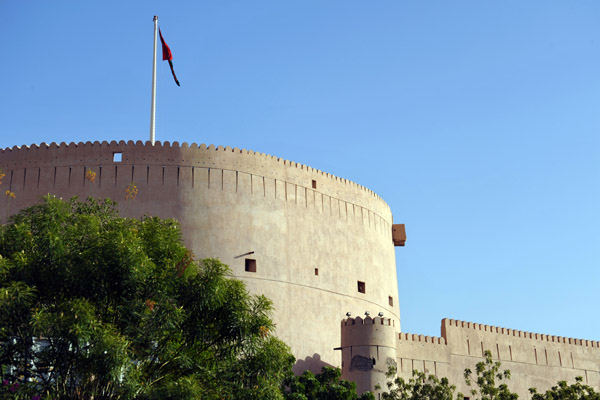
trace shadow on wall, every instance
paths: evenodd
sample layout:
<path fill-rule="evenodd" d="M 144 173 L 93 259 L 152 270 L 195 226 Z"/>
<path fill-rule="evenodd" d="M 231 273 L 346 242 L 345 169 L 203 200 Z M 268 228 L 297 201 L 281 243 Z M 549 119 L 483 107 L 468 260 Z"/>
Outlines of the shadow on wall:
<path fill-rule="evenodd" d="M 309 370 L 316 374 L 321 373 L 323 367 L 335 367 L 327 362 L 322 361 L 320 355 L 315 353 L 313 356 L 307 356 L 305 359 L 297 360 L 293 367 L 293 373 L 296 375 L 301 375 L 305 370 Z"/>

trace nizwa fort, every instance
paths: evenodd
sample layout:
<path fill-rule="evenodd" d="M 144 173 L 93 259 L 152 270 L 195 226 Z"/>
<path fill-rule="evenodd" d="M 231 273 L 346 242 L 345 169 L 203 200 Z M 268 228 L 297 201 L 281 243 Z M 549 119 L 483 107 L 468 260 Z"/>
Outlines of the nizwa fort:
<path fill-rule="evenodd" d="M 600 389 L 600 342 L 553 336 L 448 319 L 442 320 L 440 338 L 402 332 L 400 322 L 395 254 L 394 246 L 403 246 L 406 239 L 404 225 L 394 223 L 389 206 L 376 194 L 363 186 L 304 165 L 263 154 L 235 148 L 162 142 L 113 142 L 25 145 L 0 150 L 0 167 L 6 175 L 2 185 L 16 196 L 0 196 L 2 218 L 39 201 L 40 197 L 49 193 L 65 198 L 109 197 L 119 202 L 124 216 L 139 217 L 145 214 L 180 220 L 185 243 L 199 258 L 216 257 L 231 267 L 234 276 L 244 282 L 251 293 L 267 295 L 274 303 L 278 337 L 288 343 L 297 359 L 296 373 L 308 369 L 318 372 L 325 364 L 342 368 L 344 378 L 356 381 L 360 392 L 374 389 L 377 384 L 385 388 L 387 365 L 394 364 L 402 377 L 410 377 L 413 369 L 447 378 L 463 393 L 470 393 L 463 380 L 463 371 L 481 361 L 486 350 L 513 374 L 508 386 L 523 398 L 528 398 L 530 386 L 544 391 L 561 379 L 573 382 L 578 375 L 589 385 Z M 132 182 L 138 187 L 136 199 L 125 201 L 125 190 Z M 97 174 L 93 185 L 85 178 L 89 169 Z"/>

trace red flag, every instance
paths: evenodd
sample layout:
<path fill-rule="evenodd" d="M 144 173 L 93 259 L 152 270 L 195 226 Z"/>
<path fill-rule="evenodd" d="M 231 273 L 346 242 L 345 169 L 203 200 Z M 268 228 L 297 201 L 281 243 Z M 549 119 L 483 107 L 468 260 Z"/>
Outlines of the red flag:
<path fill-rule="evenodd" d="M 169 47 L 166 43 L 159 28 L 159 33 L 162 46 L 163 57 L 163 61 L 168 60 L 172 74 L 176 84 L 180 87 L 180 84 L 175 74 L 172 61 L 173 57 L 171 51 Z"/>

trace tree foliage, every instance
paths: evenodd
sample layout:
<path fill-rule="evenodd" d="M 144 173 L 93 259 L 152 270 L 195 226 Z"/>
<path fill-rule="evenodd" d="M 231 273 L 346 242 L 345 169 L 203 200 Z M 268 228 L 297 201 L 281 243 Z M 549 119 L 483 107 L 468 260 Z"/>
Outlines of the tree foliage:
<path fill-rule="evenodd" d="M 341 377 L 341 371 L 339 368 L 323 367 L 322 372 L 316 375 L 310 371 L 306 371 L 301 375 L 288 378 L 287 383 L 286 400 L 374 400 L 373 395 L 369 392 L 363 394 L 358 396 L 356 391 L 357 387 L 356 383 L 340 379 Z"/>
<path fill-rule="evenodd" d="M 530 393 L 532 394 L 532 400 L 600 400 L 600 393 L 597 392 L 591 387 L 582 383 L 584 379 L 581 377 L 576 377 L 576 382 L 570 385 L 565 381 L 559 381 L 557 385 L 548 390 L 544 393 L 538 393 L 535 388 L 530 389 Z"/>
<path fill-rule="evenodd" d="M 146 217 L 139 220 L 120 218 L 111 200 L 81 202 L 74 199 L 68 202 L 49 196 L 40 204 L 23 210 L 0 229 L 0 360 L 3 384 L 0 389 L 4 397 L 71 399 L 79 398 L 150 399 L 280 399 L 282 381 L 290 375 L 293 359 L 287 346 L 272 335 L 274 327 L 270 318 L 271 302 L 263 296 L 250 296 L 241 281 L 233 279 L 227 266 L 212 258 L 197 263 L 191 254 L 181 243 L 181 233 L 177 221 Z"/>
<path fill-rule="evenodd" d="M 473 386 L 472 370 L 465 368 L 464 375 L 466 385 L 474 388 L 470 391 L 472 395 L 481 400 L 517 400 L 518 394 L 511 392 L 505 383 L 497 385 L 496 380 L 500 381 L 510 379 L 510 370 L 500 371 L 501 364 L 499 361 L 493 362 L 490 350 L 484 351 L 484 361 L 476 363 L 476 371 L 475 386 Z"/>
<path fill-rule="evenodd" d="M 389 379 L 395 376 L 395 379 L 388 381 L 387 385 L 388 391 L 381 394 L 381 399 L 386 400 L 453 400 L 455 388 L 455 385 L 450 385 L 447 378 L 438 378 L 434 375 L 428 375 L 417 370 L 413 370 L 413 376 L 407 381 L 400 377 L 396 377 L 396 369 L 391 365 L 386 375 Z"/>

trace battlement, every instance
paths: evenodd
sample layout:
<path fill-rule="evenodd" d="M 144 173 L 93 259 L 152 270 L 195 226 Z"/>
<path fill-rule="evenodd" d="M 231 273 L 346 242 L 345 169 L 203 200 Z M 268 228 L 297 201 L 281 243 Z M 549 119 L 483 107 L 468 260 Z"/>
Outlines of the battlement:
<path fill-rule="evenodd" d="M 446 338 L 446 327 L 453 327 L 465 329 L 471 329 L 476 331 L 521 338 L 542 341 L 552 343 L 557 343 L 589 347 L 600 348 L 600 342 L 596 341 L 563 337 L 529 332 L 482 324 L 474 323 L 465 321 L 450 319 L 442 319 L 442 336 Z"/>
<path fill-rule="evenodd" d="M 37 159 L 46 158 L 40 153 L 45 151 L 52 158 L 61 164 L 61 160 L 53 157 L 58 150 L 64 155 L 63 151 L 76 152 L 80 151 L 92 156 L 95 163 L 113 163 L 113 154 L 118 152 L 122 153 L 123 157 L 120 163 L 125 164 L 157 162 L 175 162 L 183 164 L 192 162 L 189 152 L 203 152 L 211 156 L 230 155 L 254 156 L 258 162 L 267 162 L 277 164 L 304 171 L 363 191 L 379 201 L 385 203 L 383 199 L 371 190 L 357 183 L 311 167 L 306 165 L 263 153 L 250 150 L 220 146 L 191 143 L 191 145 L 186 142 L 180 143 L 176 141 L 171 143 L 167 141 L 163 142 L 157 141 L 154 145 L 149 141 L 122 141 L 106 141 L 59 143 L 53 142 L 49 144 L 45 143 L 8 147 L 0 150 L 0 155 L 7 161 L 22 164 L 18 153 L 33 151 Z M 62 164 L 69 164 L 74 161 L 70 156 Z M 181 151 L 181 155 L 177 157 L 177 151 Z M 79 159 L 84 164 L 87 160 Z M 239 163 L 234 161 L 234 165 Z"/>
<path fill-rule="evenodd" d="M 420 343 L 429 344 L 435 344 L 446 345 L 446 337 L 434 337 L 417 334 L 403 333 L 399 333 L 399 340 L 406 342 Z"/>
<path fill-rule="evenodd" d="M 354 318 L 350 317 L 346 319 L 342 320 L 342 328 L 357 325 L 379 325 L 395 327 L 395 323 L 393 319 L 389 318 L 380 317 L 376 317 L 372 318 L 373 317 L 368 316 L 364 319 L 359 316 Z"/>

